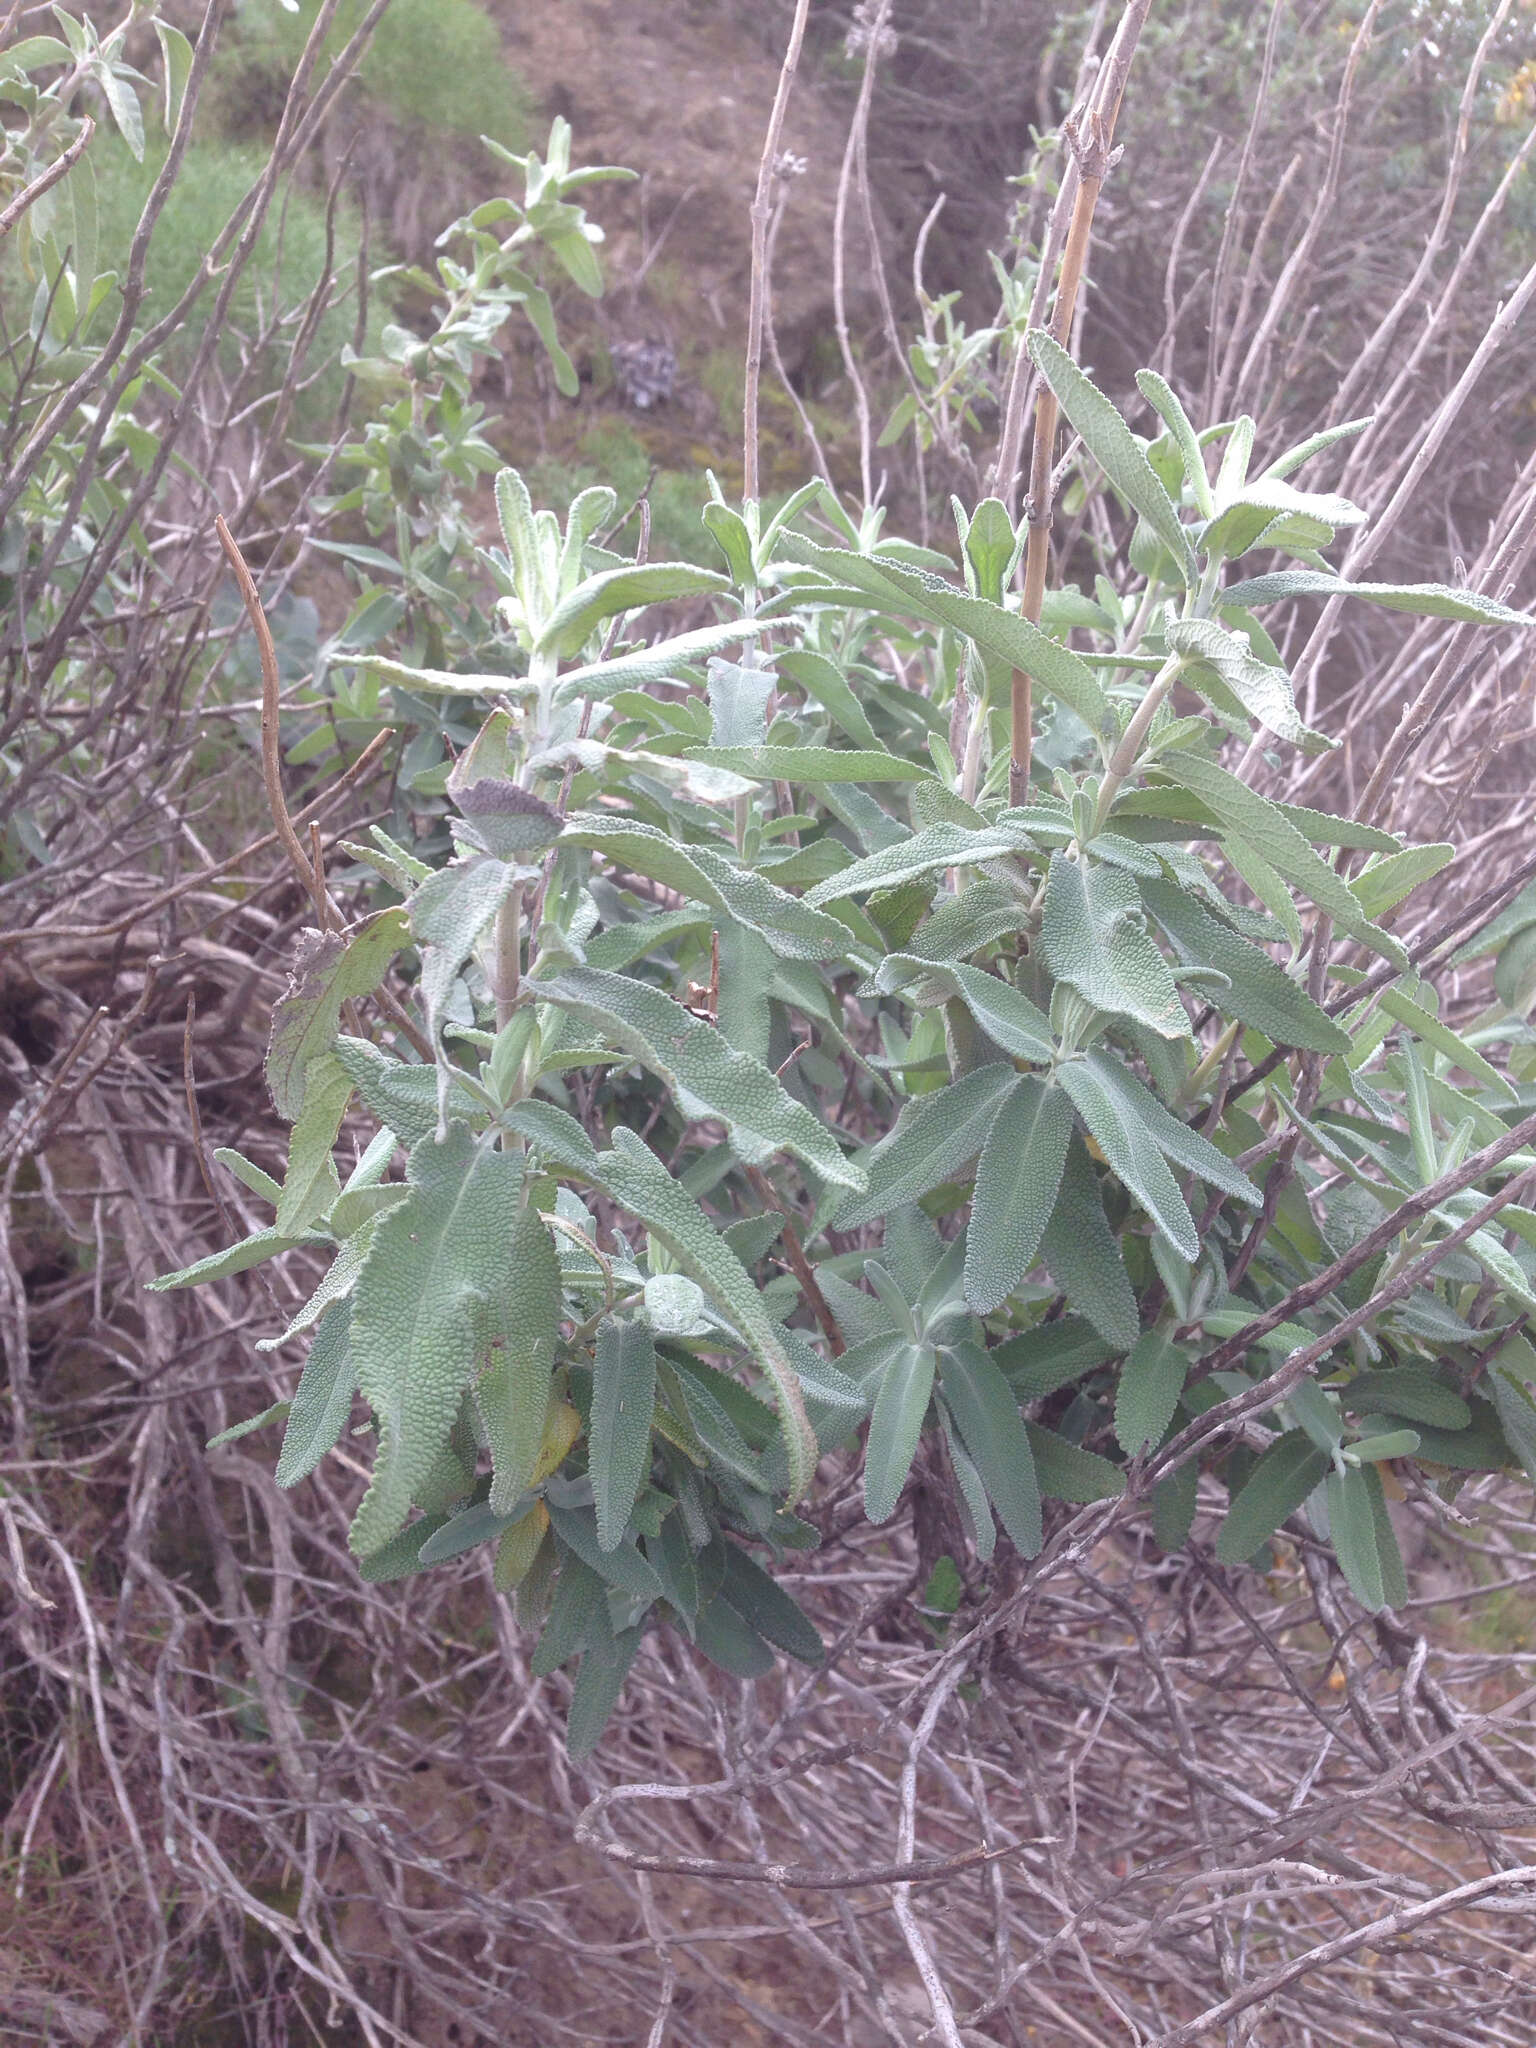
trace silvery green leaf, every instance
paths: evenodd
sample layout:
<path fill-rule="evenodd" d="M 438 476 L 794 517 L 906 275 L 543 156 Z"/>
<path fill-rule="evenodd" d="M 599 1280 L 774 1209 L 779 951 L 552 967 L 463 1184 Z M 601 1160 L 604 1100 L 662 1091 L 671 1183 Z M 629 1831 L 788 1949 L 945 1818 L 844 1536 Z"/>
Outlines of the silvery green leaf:
<path fill-rule="evenodd" d="M 1148 1330 L 1139 1339 L 1121 1366 L 1115 1405 L 1115 1433 L 1120 1446 L 1130 1457 L 1160 1443 L 1176 1410 L 1188 1370 L 1187 1356 L 1162 1331 Z"/>
<path fill-rule="evenodd" d="M 805 901 L 814 905 L 876 890 L 892 889 L 915 878 L 950 867 L 972 867 L 1035 849 L 1028 834 L 1013 826 L 989 827 L 980 830 L 942 820 L 869 855 L 809 891 Z"/>
<path fill-rule="evenodd" d="M 1294 569 L 1279 571 L 1235 584 L 1222 593 L 1223 602 L 1252 606 L 1298 596 L 1357 598 L 1388 609 L 1419 615 L 1486 624 L 1530 625 L 1531 618 L 1475 591 L 1433 583 L 1417 584 L 1354 583 L 1317 570 Z"/>
<path fill-rule="evenodd" d="M 1193 550 L 1177 511 L 1148 460 L 1143 447 L 1110 400 L 1091 382 L 1064 348 L 1043 330 L 1031 331 L 1027 346 L 1066 416 L 1117 492 L 1148 524 L 1192 588 L 1196 580 Z"/>
<path fill-rule="evenodd" d="M 1164 634 L 1169 648 L 1187 659 L 1180 679 L 1198 691 L 1205 691 L 1204 676 L 1211 672 L 1250 717 L 1280 737 L 1310 752 L 1323 752 L 1339 743 L 1307 726 L 1297 711 L 1291 681 L 1285 670 L 1257 658 L 1244 639 L 1212 619 L 1191 619 L 1170 623 Z"/>
<path fill-rule="evenodd" d="M 578 652 L 604 620 L 657 603 L 710 594 L 723 594 L 731 589 L 729 578 L 714 571 L 683 563 L 650 563 L 601 572 L 588 578 L 555 605 L 538 628 L 534 651 L 566 658 Z"/>
<path fill-rule="evenodd" d="M 1139 1321 L 1136 1301 L 1117 1241 L 1108 1223 L 1092 1162 L 1080 1138 L 1073 1136 L 1059 1196 L 1041 1247 L 1048 1272 L 1069 1301 L 1114 1349 L 1129 1350 L 1138 1339 Z"/>
<path fill-rule="evenodd" d="M 783 537 L 781 552 L 874 599 L 874 607 L 899 616 L 920 617 L 966 636 L 987 655 L 1030 674 L 1043 689 L 1067 703 L 1095 734 L 1103 729 L 1106 712 L 1104 694 L 1090 665 L 1016 612 L 972 595 L 929 571 L 845 550 L 824 548 L 792 533 Z"/>
<path fill-rule="evenodd" d="M 1208 964 L 1222 972 L 1230 985 L 1215 998 L 1218 1009 L 1260 1031 L 1278 1045 L 1339 1055 L 1349 1052 L 1349 1037 L 1271 956 L 1213 916 L 1185 890 L 1170 882 L 1147 882 L 1142 887 L 1143 901 L 1189 963 Z"/>
<path fill-rule="evenodd" d="M 895 1349 L 881 1376 L 870 1421 L 865 1460 L 864 1499 L 869 1520 L 878 1526 L 894 1514 L 912 1465 L 933 1388 L 937 1359 L 932 1346 L 908 1341 Z"/>
<path fill-rule="evenodd" d="M 443 1142 L 425 1141 L 410 1156 L 411 1197 L 382 1219 L 353 1302 L 351 1337 L 357 1379 L 378 1420 L 379 1440 L 373 1479 L 352 1527 L 350 1542 L 357 1555 L 367 1557 L 401 1531 L 418 1488 L 449 1441 L 462 1397 L 491 1362 L 493 1339 L 506 1334 L 515 1309 L 507 1252 L 522 1208 L 523 1166 L 510 1155 L 478 1148 L 463 1125 L 454 1125 Z"/>
<path fill-rule="evenodd" d="M 1049 1019 L 1010 983 L 989 972 L 959 963 L 930 963 L 909 954 L 890 954 L 876 971 L 875 984 L 882 992 L 907 991 L 926 1006 L 934 1000 L 955 997 L 967 1006 L 981 1029 L 1001 1051 L 1036 1064 L 1048 1065 L 1057 1053 Z"/>
<path fill-rule="evenodd" d="M 980 1155 L 971 1215 L 966 1233 L 965 1294 L 971 1308 L 988 1315 L 1003 1304 L 1036 1261 L 1059 1192 L 1073 1126 L 1069 1102 L 1058 1088 L 1024 1076 L 997 1113 Z"/>
<path fill-rule="evenodd" d="M 319 1324 L 290 1407 L 275 1476 L 278 1487 L 289 1488 L 313 1472 L 339 1439 L 349 1418 L 356 1381 L 350 1354 L 351 1300 L 334 1301 Z"/>
<path fill-rule="evenodd" d="M 369 917 L 352 935 L 307 930 L 301 935 L 288 988 L 275 1007 L 265 1066 L 268 1087 L 278 1113 L 291 1123 L 302 1109 L 305 1079 L 311 1062 L 329 1049 L 337 1031 L 343 1002 L 369 994 L 379 983 L 393 958 L 410 937 L 406 911 L 398 906 Z"/>
<path fill-rule="evenodd" d="M 758 1359 L 772 1384 L 785 1444 L 791 1501 L 799 1498 L 809 1489 L 817 1456 L 815 1437 L 807 1416 L 797 1374 L 777 1324 L 768 1313 L 748 1273 L 696 1205 L 633 1131 L 621 1126 L 614 1131 L 613 1150 L 600 1154 L 583 1172 L 663 1242 L 679 1266 L 702 1286 L 723 1314 L 732 1321 Z"/>
<path fill-rule="evenodd" d="M 720 1117 L 726 1122 L 739 1155 L 749 1163 L 764 1164 L 782 1149 L 793 1153 L 825 1180 L 858 1191 L 865 1185 L 862 1170 L 848 1161 L 814 1113 L 788 1093 L 772 1072 L 751 1056 L 734 1050 L 718 1030 L 694 1016 L 652 985 L 597 969 L 572 966 L 553 980 L 534 983 L 539 999 L 573 1013 L 660 1076 L 675 1093 L 684 1115 L 694 1118 Z"/>
<path fill-rule="evenodd" d="M 840 959 L 849 946 L 847 927 L 783 890 L 759 873 L 735 866 L 713 846 L 681 844 L 674 836 L 636 819 L 612 819 L 596 814 L 577 814 L 567 820 L 561 844 L 593 849 L 607 861 L 647 877 L 762 935 L 781 957 L 804 959 Z"/>
<path fill-rule="evenodd" d="M 1124 1495 L 1126 1483 L 1123 1471 L 1108 1459 L 1087 1450 L 1056 1433 L 1031 1423 L 1026 1428 L 1042 1496 L 1085 1505 Z"/>
<path fill-rule="evenodd" d="M 997 1515 L 1021 1554 L 1027 1557 L 1037 1554 L 1042 1540 L 1041 1501 L 1030 1442 L 1015 1397 L 988 1352 L 968 1340 L 945 1348 L 938 1359 L 943 1393 L 967 1449 L 980 1472 Z"/>
<path fill-rule="evenodd" d="M 1255 1184 L 1203 1135 L 1177 1117 L 1112 1053 L 1096 1048 L 1082 1056 L 1080 1064 L 1091 1072 L 1103 1093 L 1115 1107 L 1122 1126 L 1138 1125 L 1174 1165 L 1199 1175 L 1209 1186 L 1256 1208 L 1263 1199 Z"/>
<path fill-rule="evenodd" d="M 771 670 L 746 668 L 717 658 L 710 660 L 707 667 L 707 690 L 712 720 L 711 745 L 718 747 L 760 747 L 766 742 L 768 702 L 776 686 L 776 677 Z"/>
<path fill-rule="evenodd" d="M 1291 1430 L 1277 1439 L 1264 1453 L 1232 1500 L 1216 1543 L 1216 1555 L 1221 1564 L 1234 1565 L 1247 1561 L 1307 1499 L 1323 1481 L 1331 1469 L 1331 1459 L 1301 1430 Z"/>
<path fill-rule="evenodd" d="M 1340 927 L 1402 970 L 1408 965 L 1401 943 L 1370 920 L 1343 878 L 1314 851 L 1297 827 L 1276 806 L 1217 764 L 1185 751 L 1161 758 L 1159 767 L 1207 806 L 1225 827 L 1251 848 L 1286 881 L 1302 891 Z"/>
<path fill-rule="evenodd" d="M 1167 1038 L 1190 1037 L 1190 1025 L 1168 965 L 1150 935 L 1137 881 L 1125 872 L 1088 861 L 1076 862 L 1059 853 L 1052 856 L 1044 902 L 1040 945 L 1054 977 L 1074 988 L 1100 1012 L 1131 1017 Z"/>
<path fill-rule="evenodd" d="M 1021 1079 L 1010 1066 L 994 1062 L 938 1090 L 905 1104 L 894 1127 L 862 1158 L 868 1177 L 867 1191 L 837 1210 L 837 1225 L 842 1229 L 857 1227 L 918 1198 L 954 1175 L 979 1152 L 1001 1106 Z"/>

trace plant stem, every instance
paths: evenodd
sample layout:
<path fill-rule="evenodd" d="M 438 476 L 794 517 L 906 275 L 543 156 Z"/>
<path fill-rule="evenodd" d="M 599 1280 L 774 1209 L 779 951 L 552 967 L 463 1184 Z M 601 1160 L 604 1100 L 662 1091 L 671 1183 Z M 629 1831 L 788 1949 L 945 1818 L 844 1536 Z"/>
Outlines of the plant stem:
<path fill-rule="evenodd" d="M 1170 655 L 1153 679 L 1112 756 L 1100 788 L 1095 809 L 1095 830 L 1101 829 L 1126 777 L 1136 765 L 1150 725 L 1185 664 L 1183 655 Z"/>
<path fill-rule="evenodd" d="M 798 0 L 765 137 L 754 200 L 750 213 L 752 228 L 752 251 L 743 409 L 743 497 L 748 504 L 759 499 L 758 421 L 763 337 L 767 296 L 767 243 L 773 213 L 772 192 L 789 94 L 798 63 L 809 11 L 809 0 Z"/>
<path fill-rule="evenodd" d="M 1110 168 L 1112 138 L 1132 58 L 1151 0 L 1129 0 L 1092 101 L 1080 121 L 1068 122 L 1065 133 L 1076 163 L 1079 183 L 1062 258 L 1050 332 L 1063 347 L 1069 347 L 1099 193 Z M 1021 612 L 1027 620 L 1039 624 L 1046 582 L 1053 509 L 1051 470 L 1058 415 L 1056 398 L 1042 378 L 1038 385 L 1026 513 L 1028 527 Z M 1032 678 L 1025 671 L 1014 671 L 1011 690 L 1010 802 L 1017 806 L 1027 801 L 1032 745 Z"/>

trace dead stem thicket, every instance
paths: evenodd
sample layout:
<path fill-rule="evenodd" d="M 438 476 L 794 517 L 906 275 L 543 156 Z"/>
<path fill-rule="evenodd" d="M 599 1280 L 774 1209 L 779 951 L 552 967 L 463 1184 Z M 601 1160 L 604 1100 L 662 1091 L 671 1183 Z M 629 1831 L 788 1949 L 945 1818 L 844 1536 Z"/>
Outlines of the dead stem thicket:
<path fill-rule="evenodd" d="M 0 1288 L 11 1402 L 0 1494 L 9 1611 L 0 1621 L 5 1787 L 0 2003 L 8 2038 L 62 2041 L 640 2042 L 941 2043 L 1524 2044 L 1536 2029 L 1528 1934 L 1536 1886 L 1530 1490 L 1493 1477 L 1405 1502 L 1414 1591 L 1395 1611 L 1362 1614 L 1312 1539 L 1282 1546 L 1268 1579 L 1218 1566 L 1209 1543 L 1222 1492 L 1204 1481 L 1193 1540 L 1170 1558 L 1117 1501 L 1059 1516 L 1037 1558 L 970 1569 L 925 1608 L 934 1557 L 966 1554 L 935 1457 L 894 1525 L 868 1528 L 849 1473 L 815 1502 L 824 1547 L 784 1580 L 832 1644 L 823 1670 L 744 1687 L 706 1675 L 673 1639 L 647 1637 L 608 1739 L 579 1769 L 563 1752 L 564 1677 L 538 1679 L 486 1563 L 381 1588 L 360 1584 L 345 1538 L 366 1471 L 345 1447 L 293 1495 L 240 1443 L 207 1455 L 205 1438 L 285 1389 L 291 1370 L 250 1343 L 302 1300 L 319 1269 L 299 1259 L 216 1294 L 156 1296 L 143 1283 L 260 1224 L 247 1196 L 208 1167 L 214 1143 L 260 1148 L 259 1027 L 308 904 L 260 821 L 232 854 L 222 836 L 250 764 L 209 755 L 191 676 L 220 572 L 207 529 L 218 505 L 255 554 L 291 562 L 305 502 L 252 532 L 267 502 L 296 502 L 213 374 L 187 383 L 176 427 L 206 477 L 154 529 L 180 597 L 167 607 L 143 578 L 106 618 L 87 603 L 117 544 L 104 537 L 44 649 L 9 648 L 3 739 L 27 725 L 53 738 L 28 756 L 29 795 L 51 818 L 53 861 L 0 884 L 7 1149 Z M 1533 876 L 1529 640 L 1426 619 L 1391 642 L 1322 613 L 1298 621 L 1282 651 L 1346 747 L 1291 770 L 1249 763 L 1270 793 L 1456 839 L 1459 858 L 1397 930 L 1416 965 L 1438 965 Z M 1480 426 L 1490 380 L 1528 362 L 1534 264 L 1470 332 L 1508 182 L 1467 230 L 1456 208 L 1466 153 L 1453 147 L 1441 207 L 1329 405 L 1327 423 L 1375 409 L 1339 485 L 1370 513 L 1343 573 L 1442 548 L 1441 467 Z M 1272 107 L 1216 163 L 1231 190 L 1213 276 L 1191 274 L 1182 225 L 1170 255 L 1159 365 L 1177 367 L 1211 303 L 1204 417 L 1262 404 L 1305 341 L 1351 156 L 1356 62 L 1390 10 L 1373 3 L 1346 49 L 1318 177 L 1292 212 L 1254 169 Z M 1492 446 L 1484 525 L 1456 541 L 1469 588 L 1528 604 L 1536 467 Z M 307 148 L 336 80 L 295 82 L 273 166 Z M 1092 135 L 1114 21 L 1101 7 L 1079 77 L 1077 136 Z M 327 851 L 373 762 L 294 813 Z M 71 648 L 91 653 L 97 696 L 39 703 L 34 684 Z M 1091 493 L 1054 534 L 1063 560 L 1093 534 L 1115 555 L 1113 503 Z M 1072 153 L 1039 221 L 1049 259 L 1065 245 L 1076 189 Z M 43 429 L 6 449 L 4 505 L 44 453 Z M 149 515 L 177 434 L 122 508 L 121 527 Z M 70 396 L 78 405 L 133 368 L 104 354 Z M 863 24 L 872 68 L 902 10 L 881 5 Z M 958 416 L 931 409 L 936 445 L 969 462 Z M 843 216 L 873 206 L 856 137 Z M 1034 397 L 1024 356 L 1003 420 L 1028 424 Z M 1478 963 L 1441 983 L 1463 1010 L 1481 1000 Z M 770 248 L 777 190 L 767 177 L 756 226 Z M 71 769 L 92 736 L 101 754 L 88 786 Z M 230 279 L 255 242 L 232 222 Z M 1005 486 L 1028 445 L 1005 439 Z M 1211 164 L 1186 185 L 1192 217 Z"/>

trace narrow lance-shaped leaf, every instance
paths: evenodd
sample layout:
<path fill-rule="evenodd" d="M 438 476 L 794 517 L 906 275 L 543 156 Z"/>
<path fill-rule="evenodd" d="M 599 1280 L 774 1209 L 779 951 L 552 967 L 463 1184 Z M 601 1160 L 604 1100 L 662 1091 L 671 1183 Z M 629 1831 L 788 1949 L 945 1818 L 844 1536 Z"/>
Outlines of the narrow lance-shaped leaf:
<path fill-rule="evenodd" d="M 1123 1471 L 1111 1461 L 1072 1442 L 1056 1433 L 1031 1423 L 1025 1424 L 1042 1496 L 1085 1505 L 1123 1495 L 1127 1487 Z"/>
<path fill-rule="evenodd" d="M 608 1552 L 620 1542 L 650 1466 L 652 1421 L 655 1400 L 656 1352 L 650 1326 L 643 1317 L 623 1318 L 607 1317 L 599 1327 L 595 1348 L 589 1458 L 600 1548 Z"/>
<path fill-rule="evenodd" d="M 980 1150 L 1000 1108 L 1021 1079 L 1011 1067 L 996 1062 L 976 1070 L 957 1081 L 904 1105 L 896 1124 L 863 1159 L 868 1178 L 867 1191 L 837 1211 L 838 1228 L 855 1228 L 923 1195 L 958 1172 Z"/>
<path fill-rule="evenodd" d="M 1115 1406 L 1115 1432 L 1122 1449 L 1131 1457 L 1160 1442 L 1174 1415 L 1189 1366 L 1184 1354 L 1163 1331 L 1148 1330 L 1140 1338 L 1121 1366 Z"/>
<path fill-rule="evenodd" d="M 1043 1258 L 1052 1278 L 1068 1300 L 1116 1350 L 1128 1350 L 1137 1341 L 1139 1322 L 1136 1301 L 1118 1244 L 1105 1214 L 1094 1168 L 1081 1139 L 1073 1135 L 1058 1199 L 1042 1243 Z"/>
<path fill-rule="evenodd" d="M 941 820 L 859 860 L 807 892 L 806 903 L 817 904 L 891 888 L 949 867 L 973 867 L 1035 849 L 1033 839 L 1024 831 L 1010 824 L 977 829 Z M 1064 838 L 1071 828 L 1064 813 L 1060 824 Z M 1024 906 L 1021 902 L 1018 919 L 1022 922 Z"/>
<path fill-rule="evenodd" d="M 985 655 L 1030 674 L 1045 691 L 1063 700 L 1096 734 L 1104 728 L 1106 699 L 1091 666 L 1018 613 L 969 594 L 943 578 L 921 569 L 844 550 L 825 548 L 791 533 L 781 539 L 780 551 L 794 560 L 817 568 L 835 581 L 869 594 L 877 608 L 899 616 L 919 617 L 967 636 Z"/>
<path fill-rule="evenodd" d="M 1232 585 L 1222 593 L 1222 602 L 1250 606 L 1301 596 L 1356 598 L 1391 610 L 1474 623 L 1530 626 L 1531 618 L 1475 591 L 1433 583 L 1415 584 L 1353 583 L 1320 571 L 1289 568 Z"/>
<path fill-rule="evenodd" d="M 864 785 L 874 782 L 919 782 L 933 780 L 933 770 L 922 762 L 889 752 L 792 745 L 767 745 L 759 747 L 711 746 L 690 749 L 686 758 L 762 781 L 783 781 L 793 785 L 850 783 Z"/>
<path fill-rule="evenodd" d="M 1067 417 L 1116 490 L 1147 523 L 1172 556 L 1188 585 L 1195 582 L 1195 564 L 1190 542 L 1174 506 L 1137 439 L 1111 401 L 1086 376 L 1067 351 L 1044 330 L 1034 330 L 1029 337 L 1029 350 Z"/>
<path fill-rule="evenodd" d="M 1012 1390 L 986 1351 L 974 1343 L 962 1341 L 939 1354 L 942 1392 L 1006 1531 L 1024 1557 L 1036 1555 L 1042 1540 L 1041 1498 L 1029 1438 Z"/>
<path fill-rule="evenodd" d="M 321 1320 L 292 1401 L 275 1475 L 278 1487 L 289 1488 L 314 1471 L 339 1439 L 349 1417 L 356 1381 L 350 1352 L 351 1299 L 335 1301 Z"/>
<path fill-rule="evenodd" d="M 1158 767 L 1200 799 L 1232 833 L 1242 839 L 1285 879 L 1303 892 L 1341 928 L 1401 969 L 1408 963 L 1400 942 L 1371 922 L 1343 878 L 1316 853 L 1297 829 L 1275 806 L 1219 765 L 1187 752 L 1176 752 L 1159 758 Z"/>
<path fill-rule="evenodd" d="M 1330 1460 L 1302 1429 L 1288 1431 L 1265 1451 L 1232 1501 L 1216 1543 L 1217 1560 L 1229 1565 L 1245 1562 L 1301 1507 L 1330 1471 Z"/>
<path fill-rule="evenodd" d="M 1151 369 L 1137 372 L 1136 383 L 1143 396 L 1163 420 L 1179 450 L 1188 481 L 1201 516 L 1209 519 L 1213 506 L 1208 474 L 1197 434 L 1181 402 L 1167 381 Z"/>
<path fill-rule="evenodd" d="M 833 721 L 859 749 L 881 751 L 881 743 L 852 685 L 837 666 L 825 656 L 810 650 L 794 650 L 777 656 L 777 667 L 826 711 Z"/>
<path fill-rule="evenodd" d="M 1173 1164 L 1198 1175 L 1210 1185 L 1253 1207 L 1259 1207 L 1263 1198 L 1254 1183 L 1203 1135 L 1173 1115 L 1129 1069 L 1111 1053 L 1095 1047 L 1082 1060 L 1119 1111 L 1123 1123 L 1139 1125 Z"/>
<path fill-rule="evenodd" d="M 1161 1151 L 1137 1117 L 1127 1113 L 1124 1103 L 1104 1085 L 1102 1074 L 1081 1059 L 1064 1062 L 1057 1075 L 1115 1174 L 1146 1211 L 1156 1227 L 1182 1257 L 1191 1263 L 1199 1257 L 1199 1241 L 1193 1220 Z"/>
<path fill-rule="evenodd" d="M 937 1361 L 933 1348 L 920 1342 L 900 1345 L 884 1370 L 871 1414 L 866 1452 L 864 1487 L 865 1508 L 871 1522 L 879 1525 L 894 1513 L 912 1465 L 932 1391 Z"/>
<path fill-rule="evenodd" d="M 1070 1105 L 1059 1089 L 1025 1076 L 1001 1107 L 981 1152 L 967 1237 L 965 1288 L 967 1301 L 978 1313 L 989 1314 L 1003 1304 L 1035 1262 L 1058 1197 L 1073 1127 Z"/>
<path fill-rule="evenodd" d="M 1353 1593 L 1365 1608 L 1374 1612 L 1386 1605 L 1385 1575 L 1367 1473 L 1360 1468 L 1329 1471 L 1325 1484 L 1331 1534 L 1336 1556 Z"/>
<path fill-rule="evenodd" d="M 291 1131 L 287 1170 L 272 1226 L 284 1235 L 297 1235 L 307 1224 L 330 1208 L 341 1188 L 331 1155 L 355 1085 L 329 1050 L 311 1063 L 304 1078 L 302 1107 Z"/>
<path fill-rule="evenodd" d="M 1347 1034 L 1271 956 L 1214 917 L 1188 893 L 1171 882 L 1143 882 L 1141 894 L 1149 910 L 1191 964 L 1212 966 L 1227 977 L 1230 986 L 1215 995 L 1217 1009 L 1260 1031 L 1278 1045 L 1339 1055 L 1347 1054 L 1351 1045 Z"/>
<path fill-rule="evenodd" d="M 794 1600 L 737 1544 L 721 1540 L 725 1556 L 720 1595 L 759 1635 L 787 1654 L 810 1666 L 823 1663 L 826 1650 L 816 1629 Z"/>
<path fill-rule="evenodd" d="M 654 684 L 680 681 L 679 670 L 755 637 L 767 628 L 767 622 L 742 620 L 698 629 L 637 649 L 563 672 L 554 691 L 556 704 L 565 704 L 584 697 L 606 697 L 622 687 L 646 688 Z"/>
<path fill-rule="evenodd" d="M 613 1148 L 580 1170 L 661 1239 L 682 1269 L 696 1281 L 740 1330 L 771 1382 L 785 1441 L 791 1503 L 809 1489 L 818 1453 L 792 1359 L 750 1276 L 699 1209 L 635 1133 L 621 1126 L 614 1131 Z"/>
<path fill-rule="evenodd" d="M 537 1210 L 526 1206 L 517 1213 L 501 1249 L 498 1281 L 482 1343 L 487 1364 L 473 1391 L 491 1453 L 494 1473 L 489 1503 L 497 1514 L 508 1514 L 532 1481 L 544 1439 L 561 1305 L 560 1265 L 548 1230 Z"/>
<path fill-rule="evenodd" d="M 685 1116 L 722 1118 L 739 1153 L 749 1163 L 764 1164 L 780 1149 L 794 1153 L 827 1182 L 860 1191 L 866 1182 L 862 1170 L 847 1159 L 812 1111 L 789 1095 L 773 1073 L 750 1055 L 734 1050 L 722 1034 L 649 984 L 598 969 L 572 966 L 554 980 L 533 984 L 539 998 L 577 1015 L 656 1073 L 673 1089 Z"/>
<path fill-rule="evenodd" d="M 1057 1048 L 1048 1017 L 1000 976 L 960 963 L 935 964 L 908 954 L 892 954 L 883 961 L 875 977 L 876 986 L 885 992 L 917 986 L 915 992 L 926 1001 L 946 997 L 957 997 L 971 1012 L 976 1022 L 999 1049 L 1019 1059 L 1043 1065 L 1052 1061 Z"/>
<path fill-rule="evenodd" d="M 847 951 L 850 935 L 841 923 L 782 890 L 761 874 L 733 866 L 715 847 L 681 845 L 672 835 L 637 820 L 578 814 L 567 820 L 561 844 L 591 848 L 608 861 L 659 882 L 760 934 L 783 957 L 818 960 L 839 958 Z"/>

